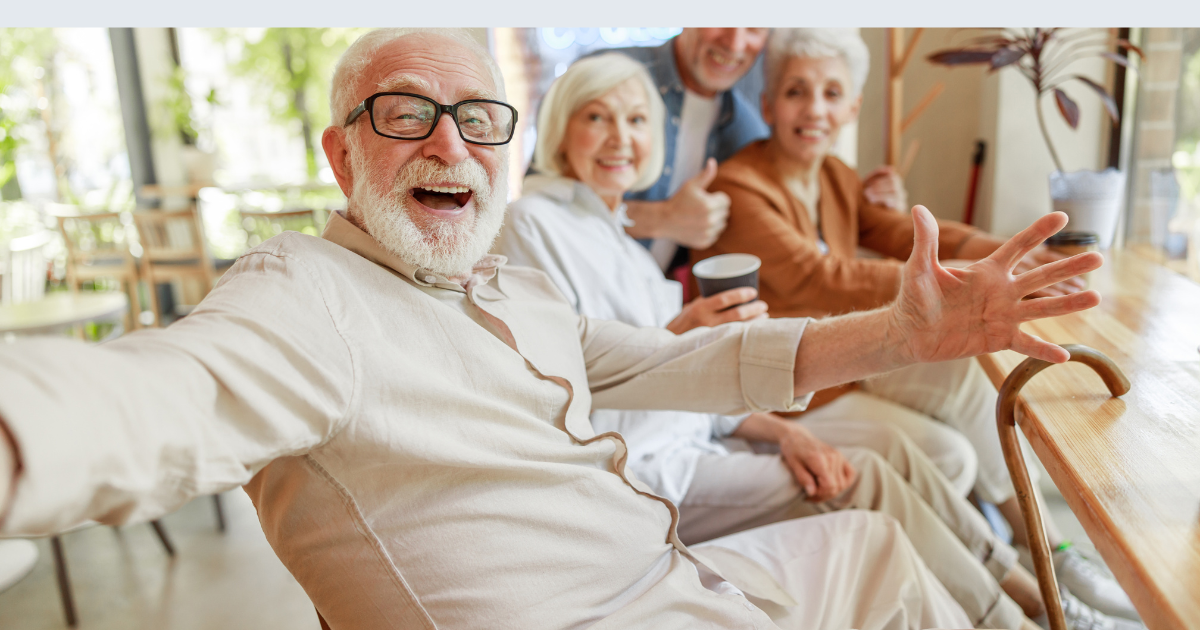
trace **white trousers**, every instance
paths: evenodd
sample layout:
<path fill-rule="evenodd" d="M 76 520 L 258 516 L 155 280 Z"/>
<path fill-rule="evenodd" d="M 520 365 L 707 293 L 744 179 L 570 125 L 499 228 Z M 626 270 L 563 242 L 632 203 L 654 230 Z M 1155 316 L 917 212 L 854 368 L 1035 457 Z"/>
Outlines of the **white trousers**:
<path fill-rule="evenodd" d="M 747 595 L 747 599 L 767 613 L 782 630 L 912 630 L 934 628 L 971 628 L 971 621 L 925 565 L 895 520 L 880 513 L 853 510 L 781 522 L 713 540 L 694 547 L 703 555 L 705 548 L 722 547 L 762 565 L 797 602 L 796 606 L 786 607 Z M 705 584 L 713 590 L 722 591 L 722 585 Z"/>
<path fill-rule="evenodd" d="M 957 430 L 973 446 L 977 459 L 977 476 L 974 488 L 981 499 L 998 504 L 1014 497 L 1015 492 L 999 440 L 996 421 L 997 390 L 974 358 L 930 364 L 919 364 L 876 377 L 864 382 L 864 390 L 870 394 L 894 402 L 931 417 Z M 926 445 L 917 436 L 926 433 L 919 428 L 900 420 L 897 424 L 924 449 Z M 1037 473 L 1035 468 L 1030 471 L 1032 481 L 1037 482 Z"/>

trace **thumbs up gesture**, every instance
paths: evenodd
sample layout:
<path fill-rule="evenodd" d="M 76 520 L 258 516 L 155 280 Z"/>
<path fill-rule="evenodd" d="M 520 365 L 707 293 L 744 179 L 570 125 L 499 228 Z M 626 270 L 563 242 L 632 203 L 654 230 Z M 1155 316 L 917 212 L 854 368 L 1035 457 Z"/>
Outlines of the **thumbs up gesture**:
<path fill-rule="evenodd" d="M 712 245 L 724 229 L 729 214 L 730 198 L 723 192 L 709 193 L 707 188 L 716 176 L 717 164 L 715 159 L 709 158 L 702 172 L 684 183 L 666 203 L 662 218 L 663 222 L 659 234 L 689 248 L 703 249 Z"/>

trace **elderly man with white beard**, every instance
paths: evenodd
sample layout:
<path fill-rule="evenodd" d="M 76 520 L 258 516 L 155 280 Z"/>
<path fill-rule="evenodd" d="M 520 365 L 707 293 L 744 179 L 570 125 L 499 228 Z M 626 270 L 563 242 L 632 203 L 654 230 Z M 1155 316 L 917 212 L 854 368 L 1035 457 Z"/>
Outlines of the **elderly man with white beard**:
<path fill-rule="evenodd" d="M 1045 216 L 987 259 L 963 270 L 946 270 L 936 263 L 936 224 L 926 209 L 915 210 L 916 240 L 897 302 L 889 308 L 819 321 L 774 319 L 675 334 L 576 316 L 545 276 L 486 254 L 503 215 L 505 148 L 516 122 L 495 64 L 481 47 L 457 32 L 416 33 L 384 30 L 365 35 L 347 51 L 334 74 L 331 125 L 322 144 L 349 203 L 346 216 L 333 215 L 321 239 L 288 232 L 245 254 L 193 313 L 166 330 L 140 332 L 98 347 L 55 338 L 14 343 L 0 352 L 0 535 L 42 534 L 66 529 L 87 519 L 114 524 L 154 518 L 194 497 L 245 485 L 270 543 L 331 628 L 880 628 L 965 627 L 966 617 L 924 566 L 894 521 L 876 514 L 849 512 L 755 529 L 689 549 L 676 537 L 677 510 L 624 471 L 625 444 L 618 433 L 593 434 L 589 408 L 670 408 L 721 413 L 801 409 L 814 390 L 916 362 L 943 360 L 1009 348 L 1061 363 L 1066 351 L 1018 331 L 1019 322 L 1094 307 L 1095 292 L 1022 301 L 1031 291 L 1098 267 L 1100 255 L 1086 254 L 1013 277 L 1015 261 L 1066 223 L 1062 215 Z"/>

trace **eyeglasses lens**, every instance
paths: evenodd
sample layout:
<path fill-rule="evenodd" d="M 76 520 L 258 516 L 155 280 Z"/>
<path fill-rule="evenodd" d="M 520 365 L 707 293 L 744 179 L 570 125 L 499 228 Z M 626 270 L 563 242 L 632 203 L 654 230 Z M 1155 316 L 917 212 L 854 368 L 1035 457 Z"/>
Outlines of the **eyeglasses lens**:
<path fill-rule="evenodd" d="M 377 130 L 384 135 L 399 138 L 419 138 L 428 134 L 439 114 L 436 106 L 431 102 L 409 96 L 395 95 L 381 95 L 374 102 L 372 116 Z M 513 130 L 513 110 L 506 105 L 484 102 L 464 102 L 458 108 L 456 121 L 463 137 L 470 141 L 485 143 L 502 143 L 510 140 Z"/>

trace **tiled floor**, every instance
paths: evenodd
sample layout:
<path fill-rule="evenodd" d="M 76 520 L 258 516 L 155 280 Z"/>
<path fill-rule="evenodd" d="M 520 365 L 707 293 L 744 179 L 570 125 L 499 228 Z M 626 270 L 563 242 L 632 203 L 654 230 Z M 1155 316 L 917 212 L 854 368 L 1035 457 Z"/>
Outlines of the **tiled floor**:
<path fill-rule="evenodd" d="M 212 499 L 205 497 L 162 519 L 178 551 L 175 560 L 168 559 L 149 524 L 119 528 L 93 527 L 67 535 L 63 539 L 81 630 L 316 630 L 319 626 L 312 604 L 266 542 L 250 500 L 241 490 L 223 495 L 228 528 L 223 535 L 216 530 Z M 49 542 L 39 540 L 40 561 L 28 577 L 0 595 L 0 630 L 59 630 L 66 627 L 58 593 Z"/>

